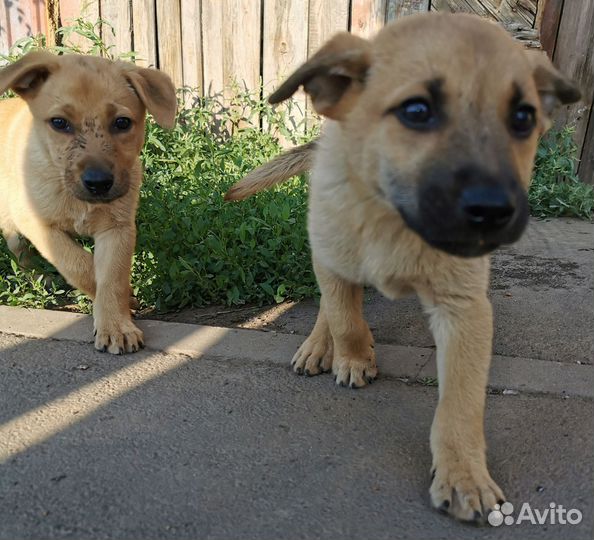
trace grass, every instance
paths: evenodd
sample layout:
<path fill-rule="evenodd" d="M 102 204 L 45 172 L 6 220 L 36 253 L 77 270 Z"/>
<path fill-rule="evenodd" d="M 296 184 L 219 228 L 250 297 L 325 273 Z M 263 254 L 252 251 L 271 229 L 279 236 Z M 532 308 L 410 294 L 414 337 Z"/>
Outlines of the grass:
<path fill-rule="evenodd" d="M 306 137 L 294 122 L 291 110 L 275 111 L 258 97 L 239 89 L 233 102 L 223 104 L 219 98 L 199 98 L 188 89 L 183 89 L 179 98 L 185 103 L 194 102 L 194 107 L 182 110 L 175 128 L 170 131 L 161 130 L 149 117 L 146 132 L 146 142 L 141 158 L 146 169 L 137 219 L 138 237 L 132 272 L 132 284 L 142 306 L 165 310 L 210 304 L 269 303 L 315 295 L 317 291 L 309 256 L 306 228 L 307 185 L 304 178 L 298 178 L 242 203 L 224 203 L 223 192 L 247 172 L 281 151 L 279 137 L 296 144 L 316 135 L 315 130 Z M 530 201 L 533 214 L 539 216 L 564 215 L 592 219 L 594 196 L 592 187 L 580 183 L 575 176 L 575 149 L 567 129 L 544 138 L 539 147 Z M 89 299 L 70 288 L 51 266 L 41 259 L 35 271 L 19 269 L 0 239 L 0 304 L 47 308 L 72 304 L 79 310 L 89 312 Z M 73 31 L 90 39 L 90 50 L 76 52 L 111 55 L 98 36 L 98 24 L 79 21 L 76 26 L 58 31 L 65 40 Z M 13 61 L 30 50 L 44 46 L 43 38 L 28 38 L 17 43 L 5 61 Z M 52 49 L 63 53 L 71 48 L 59 46 Z"/>
<path fill-rule="evenodd" d="M 438 387 L 438 380 L 436 377 L 426 376 L 427 377 L 418 378 L 416 382 L 421 385 L 423 386 Z"/>

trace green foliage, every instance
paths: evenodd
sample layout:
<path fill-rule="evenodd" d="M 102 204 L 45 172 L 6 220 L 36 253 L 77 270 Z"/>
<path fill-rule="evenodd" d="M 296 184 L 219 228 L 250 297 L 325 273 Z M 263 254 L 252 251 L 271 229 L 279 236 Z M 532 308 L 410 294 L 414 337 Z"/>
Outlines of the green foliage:
<path fill-rule="evenodd" d="M 145 305 L 155 305 L 160 309 L 225 302 L 229 304 L 278 301 L 315 294 L 315 281 L 309 259 L 306 228 L 306 182 L 298 178 L 274 190 L 240 203 L 223 202 L 224 192 L 245 174 L 281 151 L 276 135 L 281 132 L 290 137 L 282 113 L 273 113 L 265 104 L 246 93 L 241 93 L 228 107 L 216 99 L 199 99 L 194 107 L 182 110 L 175 128 L 167 132 L 149 121 L 142 159 L 145 166 L 145 177 L 138 216 L 138 238 L 133 270 L 133 282 L 139 298 Z M 261 130 L 258 122 L 260 112 L 265 112 L 267 126 Z"/>
<path fill-rule="evenodd" d="M 533 178 L 529 193 L 529 198 L 531 213 L 537 217 L 559 216 L 576 217 L 584 219 L 591 219 L 594 215 L 594 187 L 581 182 L 576 174 L 577 150 L 572 138 L 573 132 L 572 128 L 567 127 L 560 131 L 555 131 L 550 133 L 542 139 L 538 147 Z"/>
<path fill-rule="evenodd" d="M 437 387 L 438 385 L 438 379 L 435 377 L 428 376 L 417 379 L 417 383 L 422 385 L 423 386 L 430 386 Z"/>
<path fill-rule="evenodd" d="M 86 313 L 91 313 L 91 305 L 87 297 L 77 290 L 73 290 L 55 270 L 55 269 L 40 257 L 36 258 L 35 269 L 23 269 L 18 266 L 16 261 L 12 258 L 3 238 L 0 235 L 0 304 L 12 306 L 35 308 L 48 308 L 62 306 L 67 304 L 76 306 L 77 310 Z"/>

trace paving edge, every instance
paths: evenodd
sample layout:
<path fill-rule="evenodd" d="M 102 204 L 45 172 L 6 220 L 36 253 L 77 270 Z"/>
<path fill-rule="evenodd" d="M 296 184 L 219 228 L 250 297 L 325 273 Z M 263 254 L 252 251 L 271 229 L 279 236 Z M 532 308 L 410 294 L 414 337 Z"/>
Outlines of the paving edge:
<path fill-rule="evenodd" d="M 268 362 L 285 366 L 303 340 L 303 336 L 244 329 L 226 328 L 149 320 L 140 320 L 136 323 L 145 331 L 146 346 L 150 350 L 199 357 L 204 356 L 249 361 Z M 507 390 L 525 393 L 541 393 L 594 398 L 594 366 L 495 355 L 492 360 L 489 387 L 494 390 Z M 62 340 L 92 344 L 92 318 L 87 315 L 63 312 L 0 306 L 0 333 L 19 335 L 32 338 Z M 379 370 L 382 375 L 412 381 L 425 380 L 436 377 L 436 371 L 434 349 L 417 347 L 377 344 L 376 349 Z"/>

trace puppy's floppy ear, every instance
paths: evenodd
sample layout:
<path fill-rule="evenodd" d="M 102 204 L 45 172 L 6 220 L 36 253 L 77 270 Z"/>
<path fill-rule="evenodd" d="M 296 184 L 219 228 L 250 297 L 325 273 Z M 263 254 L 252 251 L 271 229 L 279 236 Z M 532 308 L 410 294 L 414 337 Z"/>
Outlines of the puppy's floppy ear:
<path fill-rule="evenodd" d="M 46 51 L 35 51 L 29 53 L 14 63 L 0 70 L 0 95 L 11 89 L 25 99 L 33 96 L 42 84 L 46 81 L 50 74 L 58 68 L 58 57 Z"/>
<path fill-rule="evenodd" d="M 543 110 L 547 116 L 550 116 L 554 109 L 560 104 L 567 104 L 577 102 L 581 97 L 581 93 L 574 83 L 555 68 L 545 52 L 527 49 L 526 54 L 531 64 L 534 80 L 539 93 Z"/>
<path fill-rule="evenodd" d="M 315 110 L 320 114 L 339 121 L 351 109 L 362 90 L 367 72 L 370 65 L 370 43 L 366 40 L 348 33 L 339 33 L 328 42 L 313 56 L 287 79 L 269 98 L 270 103 L 275 104 L 285 100 L 292 96 L 301 85 L 310 96 Z"/>
<path fill-rule="evenodd" d="M 126 77 L 136 92 L 148 111 L 153 115 L 157 124 L 165 128 L 170 129 L 175 125 L 175 118 L 177 110 L 177 101 L 175 88 L 169 76 L 162 72 L 155 69 L 134 67 L 125 70 Z"/>

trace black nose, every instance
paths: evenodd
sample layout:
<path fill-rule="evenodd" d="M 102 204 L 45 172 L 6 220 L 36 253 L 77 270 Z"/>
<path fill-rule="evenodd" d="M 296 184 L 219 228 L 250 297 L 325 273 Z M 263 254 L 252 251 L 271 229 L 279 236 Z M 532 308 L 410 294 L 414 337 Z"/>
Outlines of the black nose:
<path fill-rule="evenodd" d="M 515 212 L 515 206 L 506 190 L 502 187 L 498 186 L 479 186 L 467 186 L 461 193 L 459 199 L 459 207 L 465 217 L 467 222 L 471 227 L 483 229 L 498 229 L 502 228 L 509 223 Z"/>
<path fill-rule="evenodd" d="M 113 174 L 109 171 L 98 168 L 87 168 L 82 172 L 81 179 L 83 184 L 89 192 L 95 195 L 104 195 L 109 191 L 113 184 Z"/>

